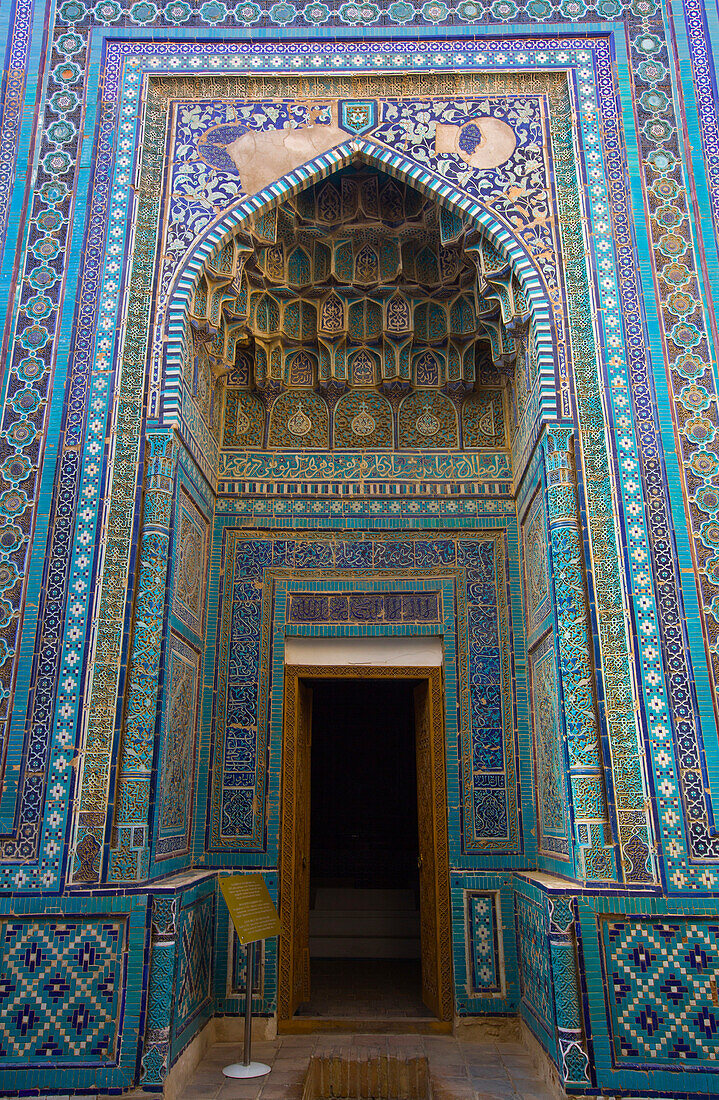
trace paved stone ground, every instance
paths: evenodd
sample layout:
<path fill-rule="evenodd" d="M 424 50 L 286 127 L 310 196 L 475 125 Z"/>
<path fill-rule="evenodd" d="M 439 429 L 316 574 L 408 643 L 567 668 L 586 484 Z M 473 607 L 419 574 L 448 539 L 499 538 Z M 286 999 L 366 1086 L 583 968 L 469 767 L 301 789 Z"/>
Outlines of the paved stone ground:
<path fill-rule="evenodd" d="M 272 1065 L 272 1072 L 265 1077 L 248 1081 L 235 1081 L 222 1077 L 222 1066 L 242 1059 L 239 1044 L 218 1044 L 211 1048 L 180 1095 L 180 1100 L 299 1100 L 309 1060 L 314 1055 L 349 1057 L 387 1056 L 397 1058 L 427 1057 L 434 1100 L 552 1100 L 557 1096 L 541 1079 L 531 1056 L 520 1042 L 492 1041 L 472 1042 L 441 1036 L 401 1035 L 318 1035 L 284 1036 L 272 1042 L 253 1043 L 252 1058 Z"/>

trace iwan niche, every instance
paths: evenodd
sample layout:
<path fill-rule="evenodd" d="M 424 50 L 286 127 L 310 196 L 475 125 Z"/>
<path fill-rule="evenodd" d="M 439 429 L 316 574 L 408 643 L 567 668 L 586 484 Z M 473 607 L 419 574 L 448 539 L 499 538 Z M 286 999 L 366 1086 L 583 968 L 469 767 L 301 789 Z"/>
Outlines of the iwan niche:
<path fill-rule="evenodd" d="M 231 449 L 468 449 L 503 450 L 510 446 L 518 415 L 513 379 L 525 371 L 529 303 L 506 258 L 464 217 L 375 168 L 349 166 L 254 219 L 206 261 L 189 309 L 183 383 L 219 445 Z"/>

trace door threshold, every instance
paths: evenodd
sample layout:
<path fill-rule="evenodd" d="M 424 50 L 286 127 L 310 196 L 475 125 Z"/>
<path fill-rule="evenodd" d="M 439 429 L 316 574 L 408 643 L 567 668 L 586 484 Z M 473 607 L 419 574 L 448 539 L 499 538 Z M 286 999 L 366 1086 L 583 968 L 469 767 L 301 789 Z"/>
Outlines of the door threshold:
<path fill-rule="evenodd" d="M 311 1017 L 307 1016 L 278 1021 L 278 1035 L 321 1033 L 319 1032 L 340 1032 L 374 1034 L 452 1034 L 452 1022 L 416 1017 L 355 1018 L 351 1017 Z"/>

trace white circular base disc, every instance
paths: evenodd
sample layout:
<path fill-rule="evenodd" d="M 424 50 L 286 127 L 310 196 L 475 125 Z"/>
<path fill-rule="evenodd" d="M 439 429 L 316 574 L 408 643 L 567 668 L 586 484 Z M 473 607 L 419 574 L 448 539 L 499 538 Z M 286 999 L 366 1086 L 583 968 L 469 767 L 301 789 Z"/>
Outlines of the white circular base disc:
<path fill-rule="evenodd" d="M 240 1079 L 256 1078 L 270 1073 L 271 1067 L 261 1062 L 252 1062 L 248 1065 L 237 1063 L 224 1067 L 222 1071 L 225 1077 Z"/>

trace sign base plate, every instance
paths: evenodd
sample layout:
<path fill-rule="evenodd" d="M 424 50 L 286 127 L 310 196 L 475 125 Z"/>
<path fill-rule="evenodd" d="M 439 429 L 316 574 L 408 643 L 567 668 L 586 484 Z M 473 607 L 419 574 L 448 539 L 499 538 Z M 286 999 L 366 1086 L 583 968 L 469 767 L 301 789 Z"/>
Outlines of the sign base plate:
<path fill-rule="evenodd" d="M 258 1077 L 268 1074 L 272 1067 L 260 1062 L 251 1062 L 247 1065 L 239 1063 L 229 1065 L 223 1068 L 222 1072 L 226 1077 L 240 1079 L 246 1079 Z"/>

